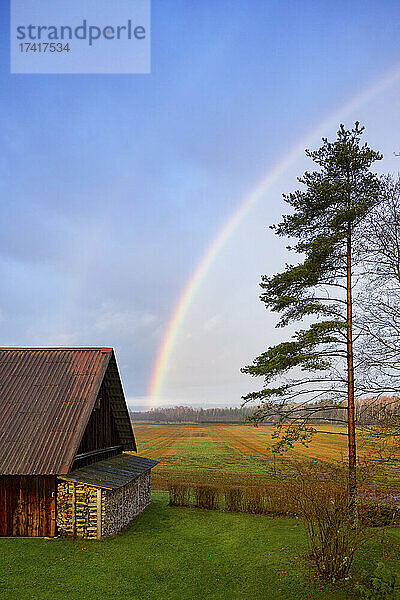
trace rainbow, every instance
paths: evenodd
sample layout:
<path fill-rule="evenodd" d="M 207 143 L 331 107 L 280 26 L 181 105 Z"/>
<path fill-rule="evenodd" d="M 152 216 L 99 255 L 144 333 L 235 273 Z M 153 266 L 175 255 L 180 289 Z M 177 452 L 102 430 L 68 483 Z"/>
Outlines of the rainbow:
<path fill-rule="evenodd" d="M 325 135 L 327 130 L 336 125 L 348 114 L 370 100 L 396 82 L 400 77 L 400 65 L 395 66 L 376 82 L 368 86 L 327 117 L 299 141 L 263 178 L 244 198 L 234 212 L 226 222 L 205 252 L 186 284 L 173 311 L 168 323 L 154 363 L 148 388 L 148 396 L 149 408 L 154 407 L 159 399 L 170 357 L 178 335 L 189 309 L 216 256 L 258 200 L 260 200 L 270 187 L 303 153 L 305 148 L 312 145 L 316 139 Z"/>

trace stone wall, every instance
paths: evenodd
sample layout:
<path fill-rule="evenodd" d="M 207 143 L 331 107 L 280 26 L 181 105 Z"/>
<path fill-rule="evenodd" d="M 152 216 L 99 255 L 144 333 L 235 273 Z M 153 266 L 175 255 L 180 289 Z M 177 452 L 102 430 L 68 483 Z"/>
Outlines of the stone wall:
<path fill-rule="evenodd" d="M 150 503 L 151 485 L 151 472 L 149 471 L 122 488 L 114 490 L 102 490 L 102 517 L 101 536 L 104 537 L 115 534 L 125 528 L 132 520 L 136 516 Z"/>
<path fill-rule="evenodd" d="M 148 471 L 125 486 L 114 490 L 108 490 L 70 481 L 58 481 L 57 492 L 57 526 L 60 534 L 75 537 L 93 538 L 106 537 L 117 533 L 128 526 L 132 519 L 140 513 L 150 503 L 151 487 L 151 471 Z"/>

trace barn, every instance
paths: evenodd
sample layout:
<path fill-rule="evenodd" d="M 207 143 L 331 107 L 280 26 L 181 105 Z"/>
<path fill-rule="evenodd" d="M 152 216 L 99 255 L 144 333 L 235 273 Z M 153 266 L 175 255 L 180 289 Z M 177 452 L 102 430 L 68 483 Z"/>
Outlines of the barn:
<path fill-rule="evenodd" d="M 63 535 L 88 538 L 101 538 L 118 533 L 150 503 L 151 471 L 158 461 L 136 456 L 137 449 L 113 348 L 0 348 L 0 536 L 49 536 Z"/>

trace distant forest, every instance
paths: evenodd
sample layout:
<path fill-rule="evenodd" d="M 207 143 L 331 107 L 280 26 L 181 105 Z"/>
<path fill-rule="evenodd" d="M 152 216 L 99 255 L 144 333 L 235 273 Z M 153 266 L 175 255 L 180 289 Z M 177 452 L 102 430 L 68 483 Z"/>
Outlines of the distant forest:
<path fill-rule="evenodd" d="M 257 406 L 246 406 L 239 408 L 204 408 L 197 409 L 185 406 L 177 406 L 168 408 L 158 408 L 143 412 L 130 411 L 130 417 L 132 421 L 145 421 L 179 423 L 245 423 L 253 414 L 257 410 Z M 356 421 L 358 425 L 374 424 L 388 414 L 400 416 L 400 403 L 397 397 L 382 397 L 378 399 L 368 398 L 356 400 Z M 307 405 L 312 413 L 310 424 L 329 424 L 346 422 L 346 408 L 339 404 L 333 407 L 322 401 L 322 402 Z M 296 404 L 287 405 L 288 417 L 287 422 L 296 417 Z M 266 422 L 273 423 L 279 420 L 278 414 L 271 412 Z"/>
<path fill-rule="evenodd" d="M 153 409 L 145 412 L 138 412 L 130 411 L 130 416 L 132 421 L 178 422 L 203 423 L 244 423 L 248 417 L 252 415 L 254 411 L 254 407 L 233 408 L 217 408 L 197 409 L 185 406 L 175 406 L 177 407 Z"/>

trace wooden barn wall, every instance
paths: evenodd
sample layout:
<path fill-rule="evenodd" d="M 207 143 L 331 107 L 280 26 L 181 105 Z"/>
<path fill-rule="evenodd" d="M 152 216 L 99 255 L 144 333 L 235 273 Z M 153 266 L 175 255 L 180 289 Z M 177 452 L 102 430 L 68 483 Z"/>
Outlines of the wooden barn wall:
<path fill-rule="evenodd" d="M 53 537 L 56 533 L 56 523 L 55 512 L 56 508 L 55 487 L 55 478 L 43 476 L 0 476 L 0 536 L 30 536 L 35 537 L 40 536 Z"/>
<path fill-rule="evenodd" d="M 87 426 L 77 453 L 78 455 L 84 453 L 95 450 L 120 445 L 121 443 L 115 424 L 109 399 L 103 384 L 100 389 L 98 399 Z"/>

